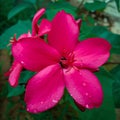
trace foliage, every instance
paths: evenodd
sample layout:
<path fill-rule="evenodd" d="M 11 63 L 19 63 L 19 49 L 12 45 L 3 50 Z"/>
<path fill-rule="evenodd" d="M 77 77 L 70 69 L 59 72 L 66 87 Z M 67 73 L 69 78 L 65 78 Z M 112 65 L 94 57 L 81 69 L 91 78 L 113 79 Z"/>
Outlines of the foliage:
<path fill-rule="evenodd" d="M 20 4 L 19 4 L 10 11 L 8 15 L 8 19 L 10 19 L 17 14 L 22 11 L 29 7 L 31 7 L 31 4 L 27 3 L 23 3 L 25 4 L 22 3 Z"/>
<path fill-rule="evenodd" d="M 18 38 L 22 33 L 27 33 L 28 31 L 28 29 L 29 31 L 31 27 L 31 23 L 28 19 L 28 21 L 18 21 L 18 23 L 7 29 L 0 37 L 0 41 L 1 45 L 0 43 L 0 49 L 4 49 L 8 47 L 7 45 L 8 45 L 11 38 L 12 36 L 13 38 L 14 34 L 16 34 Z M 5 42 L 2 42 L 3 41 Z"/>
<path fill-rule="evenodd" d="M 116 66 L 113 70 L 112 68 L 111 72 L 114 77 L 113 90 L 113 95 L 115 103 L 116 108 L 120 108 L 120 65 Z"/>
<path fill-rule="evenodd" d="M 107 4 L 104 2 L 96 1 L 92 3 L 85 3 L 84 7 L 89 11 L 93 11 L 92 12 L 96 11 L 100 11 L 104 9 L 105 9 L 105 8 Z"/>
<path fill-rule="evenodd" d="M 120 0 L 115 0 L 118 11 L 120 12 Z"/>
<path fill-rule="evenodd" d="M 43 7 L 47 8 L 44 17 L 51 20 L 56 13 L 63 8 L 67 12 L 71 14 L 76 18 L 82 18 L 82 22 L 80 34 L 80 40 L 83 40 L 87 38 L 94 37 L 100 37 L 104 38 L 110 42 L 112 46 L 111 53 L 113 55 L 115 54 L 120 55 L 120 35 L 114 34 L 109 31 L 108 27 L 104 27 L 99 25 L 94 24 L 97 23 L 97 19 L 93 18 L 89 13 L 93 12 L 102 14 L 104 9 L 108 6 L 106 2 L 101 2 L 96 0 L 92 3 L 85 3 L 81 9 L 81 13 L 79 15 L 79 9 L 73 6 L 67 1 L 63 0 L 59 0 L 56 2 L 52 2 L 49 0 L 10 0 L 12 1 L 6 0 L 1 0 L 0 3 L 0 17 L 0 50 L 7 49 L 10 57 L 10 47 L 7 46 L 11 37 L 13 37 L 15 33 L 17 36 L 17 38 L 23 33 L 27 33 L 31 28 L 31 21 L 34 14 L 37 10 Z M 24 97 L 25 88 L 27 81 L 36 73 L 24 70 L 21 74 L 19 83 L 18 87 L 14 88 L 10 87 L 10 85 L 5 81 L 2 87 L 0 94 L 1 101 L 6 103 L 4 111 L 2 116 L 7 120 L 15 119 L 36 120 L 61 120 L 61 119 L 65 120 L 69 119 L 74 120 L 115 120 L 116 116 L 115 115 L 115 107 L 120 109 L 120 65 L 113 68 L 111 66 L 111 71 L 108 71 L 102 67 L 99 72 L 96 73 L 102 85 L 104 93 L 104 100 L 102 106 L 98 108 L 91 110 L 86 110 L 85 112 L 81 112 L 76 106 L 73 100 L 66 91 L 64 96 L 57 106 L 54 108 L 45 112 L 38 114 L 30 114 L 25 111 L 25 105 L 23 101 Z M 115 0 L 118 10 L 120 10 L 120 0 Z M 0 63 L 0 75 L 2 72 L 2 63 Z M 10 116 L 11 110 L 15 111 L 14 115 Z M 17 106 L 17 112 L 16 109 L 16 105 L 19 105 L 20 107 Z M 112 58 L 111 55 L 110 62 Z"/>
<path fill-rule="evenodd" d="M 86 27 L 86 23 L 84 22 L 82 25 L 81 29 L 82 35 L 81 34 L 80 39 L 85 39 L 93 36 L 94 37 L 99 37 L 104 38 L 110 42 L 112 46 L 111 53 L 118 54 L 120 54 L 120 39 L 119 41 L 120 35 L 116 34 L 115 34 L 111 32 L 106 28 L 102 26 L 90 26 L 86 28 L 84 27 Z"/>
<path fill-rule="evenodd" d="M 96 73 L 96 74 L 100 81 L 102 85 L 104 93 L 104 100 L 102 106 L 99 108 L 91 110 L 89 110 L 81 114 L 82 116 L 82 120 L 104 120 L 108 119 L 111 120 L 115 120 L 115 114 L 113 101 L 112 90 L 112 85 L 113 79 L 111 75 L 109 74 L 111 73 L 109 73 L 102 68 L 101 68 L 99 72 Z"/>

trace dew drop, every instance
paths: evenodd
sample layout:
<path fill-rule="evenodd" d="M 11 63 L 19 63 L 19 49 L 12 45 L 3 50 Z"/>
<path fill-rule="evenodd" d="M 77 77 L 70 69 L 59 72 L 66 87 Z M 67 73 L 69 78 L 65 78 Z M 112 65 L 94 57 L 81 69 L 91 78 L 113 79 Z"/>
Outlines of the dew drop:
<path fill-rule="evenodd" d="M 88 96 L 89 95 L 86 91 L 85 95 Z"/>
<path fill-rule="evenodd" d="M 42 104 L 43 104 L 43 101 L 39 102 Z"/>
<path fill-rule="evenodd" d="M 86 86 L 86 83 L 84 82 L 81 84 L 84 86 Z"/>
<path fill-rule="evenodd" d="M 27 108 L 27 112 L 28 111 L 31 109 Z"/>
<path fill-rule="evenodd" d="M 89 105 L 87 104 L 84 106 L 87 108 L 89 108 Z"/>
<path fill-rule="evenodd" d="M 57 103 L 58 101 L 53 99 L 52 102 Z"/>
<path fill-rule="evenodd" d="M 22 64 L 25 62 L 21 61 Z"/>

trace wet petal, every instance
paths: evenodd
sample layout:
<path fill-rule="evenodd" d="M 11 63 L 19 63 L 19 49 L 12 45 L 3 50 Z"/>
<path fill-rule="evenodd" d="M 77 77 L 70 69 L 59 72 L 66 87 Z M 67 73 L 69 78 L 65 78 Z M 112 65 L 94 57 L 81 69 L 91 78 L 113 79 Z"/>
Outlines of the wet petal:
<path fill-rule="evenodd" d="M 71 15 L 66 13 L 62 10 L 63 11 L 58 12 L 54 18 L 51 23 L 52 23 L 52 29 L 48 34 L 48 40 L 49 44 L 53 46 L 55 48 L 60 52 L 62 53 L 65 48 L 68 51 L 74 50 L 73 49 L 75 46 L 77 42 L 79 33 L 79 29 L 78 25 L 74 19 L 72 15 L 71 17 Z"/>
<path fill-rule="evenodd" d="M 41 36 L 47 33 L 51 30 L 51 25 L 50 21 L 49 21 L 46 19 L 42 19 L 42 20 L 39 27 L 38 35 Z"/>
<path fill-rule="evenodd" d="M 14 61 L 10 70 L 9 71 L 9 80 L 8 80 L 10 84 L 12 87 L 16 87 L 18 84 L 18 80 L 20 76 L 20 72 L 22 71 L 23 66 L 19 63 L 16 61 Z"/>
<path fill-rule="evenodd" d="M 80 19 L 79 19 L 75 22 L 77 23 L 79 28 L 81 27 L 82 20 Z"/>
<path fill-rule="evenodd" d="M 42 112 L 49 109 L 53 107 L 58 103 L 62 96 L 64 92 L 64 88 L 65 86 L 63 80 L 63 74 L 62 70 L 59 65 L 60 64 L 55 64 L 57 65 L 53 65 L 49 66 L 38 73 L 33 77 L 30 79 L 26 87 L 25 100 L 27 107 L 27 111 L 32 112 L 30 113 L 35 113 Z"/>
<path fill-rule="evenodd" d="M 110 55 L 110 50 L 111 46 L 110 43 L 105 40 L 106 39 L 100 38 L 91 38 L 87 39 L 79 43 L 75 49 L 74 53 L 75 57 L 75 60 L 74 65 L 78 67 L 82 67 L 87 68 L 96 69 L 107 61 Z"/>
<path fill-rule="evenodd" d="M 102 103 L 103 99 L 103 94 L 101 86 L 98 79 L 97 78 L 93 73 L 89 71 L 84 69 L 78 70 L 72 68 L 70 71 L 64 71 L 64 76 L 66 84 L 67 89 L 70 94 L 74 99 L 77 103 L 86 108 L 91 109 L 95 107 L 99 107 Z"/>
<path fill-rule="evenodd" d="M 39 19 L 40 19 L 41 16 L 45 13 L 45 9 L 43 8 L 39 10 L 35 15 L 32 22 L 32 36 L 35 36 L 38 32 L 38 24 L 37 24 Z"/>
<path fill-rule="evenodd" d="M 24 67 L 25 68 L 32 71 L 38 71 L 49 65 L 53 64 L 58 62 L 60 57 L 58 53 L 55 49 L 51 47 L 47 44 L 41 39 L 40 38 L 36 38 L 30 37 L 32 38 L 26 38 L 19 40 L 21 41 L 16 42 L 13 44 L 12 45 L 12 53 L 15 59 L 21 63 Z"/>

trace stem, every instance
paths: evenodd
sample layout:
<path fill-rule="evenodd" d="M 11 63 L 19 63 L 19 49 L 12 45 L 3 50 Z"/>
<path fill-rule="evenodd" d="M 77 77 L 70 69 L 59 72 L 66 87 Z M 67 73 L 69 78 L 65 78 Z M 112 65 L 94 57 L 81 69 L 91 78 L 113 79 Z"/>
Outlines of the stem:
<path fill-rule="evenodd" d="M 110 64 L 120 64 L 120 62 L 108 62 L 103 65 Z"/>

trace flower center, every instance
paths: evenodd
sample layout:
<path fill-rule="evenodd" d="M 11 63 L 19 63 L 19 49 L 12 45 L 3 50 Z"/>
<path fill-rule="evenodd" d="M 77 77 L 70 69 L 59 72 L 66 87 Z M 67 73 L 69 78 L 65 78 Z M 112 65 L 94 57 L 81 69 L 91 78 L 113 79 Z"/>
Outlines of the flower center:
<path fill-rule="evenodd" d="M 59 63 L 60 63 L 61 67 L 63 68 L 67 68 L 73 66 L 74 58 L 74 54 L 71 52 L 64 51 Z"/>

